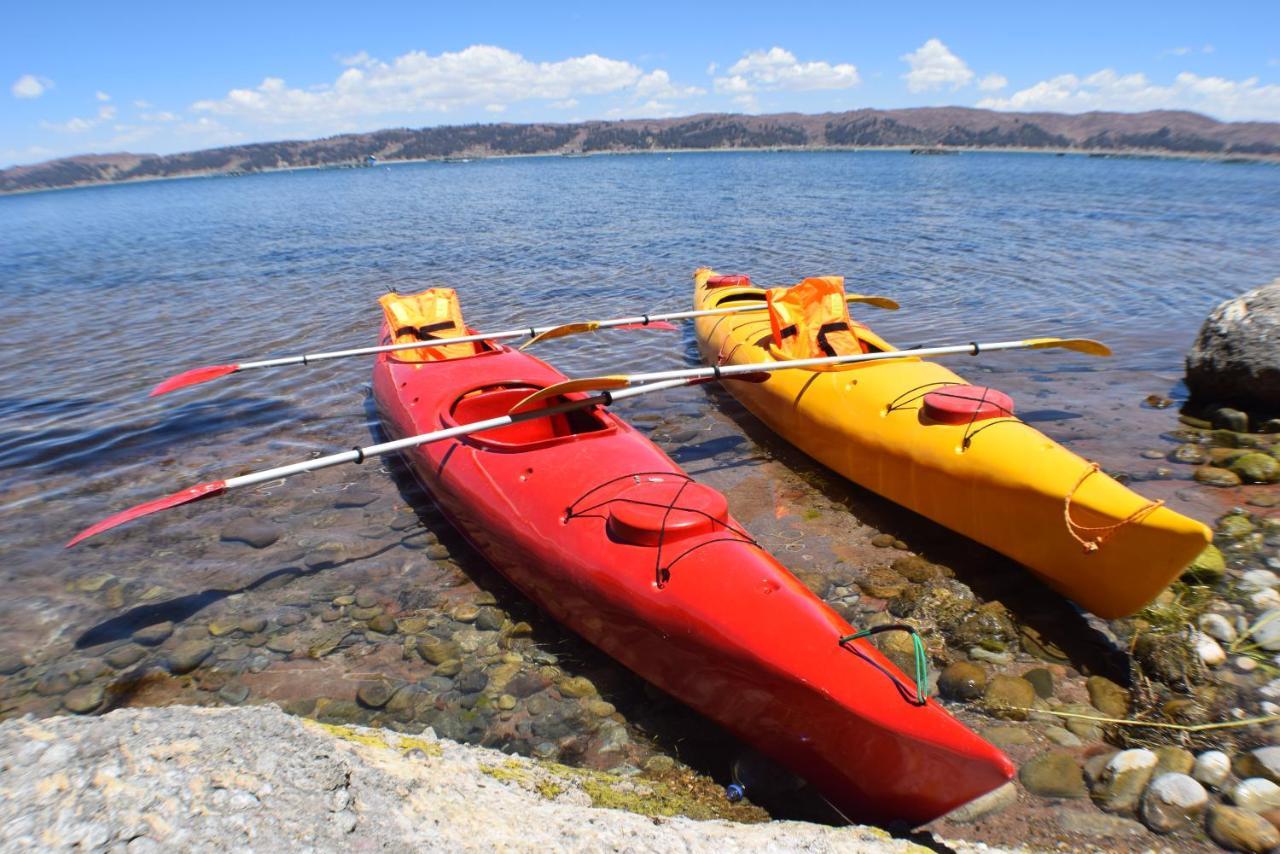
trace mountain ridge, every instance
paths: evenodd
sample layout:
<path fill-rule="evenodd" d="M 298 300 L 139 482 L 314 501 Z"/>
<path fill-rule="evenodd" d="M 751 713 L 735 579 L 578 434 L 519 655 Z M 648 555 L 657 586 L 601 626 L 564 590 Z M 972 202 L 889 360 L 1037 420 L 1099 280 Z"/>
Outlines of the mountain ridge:
<path fill-rule="evenodd" d="M 84 154 L 0 170 L 0 193 L 16 193 L 98 184 L 190 176 L 239 174 L 282 169 L 364 165 L 371 156 L 380 162 L 513 155 L 772 148 L 838 148 L 1015 149 L 1201 156 L 1252 159 L 1280 159 L 1280 122 L 1222 122 L 1201 114 L 1184 111 L 1057 113 L 1011 113 L 964 107 L 923 107 L 892 110 L 864 109 L 835 113 L 754 115 L 711 113 L 664 119 L 597 120 L 569 123 L 480 124 L 388 129 L 313 139 L 252 143 L 164 155 L 126 153 Z"/>

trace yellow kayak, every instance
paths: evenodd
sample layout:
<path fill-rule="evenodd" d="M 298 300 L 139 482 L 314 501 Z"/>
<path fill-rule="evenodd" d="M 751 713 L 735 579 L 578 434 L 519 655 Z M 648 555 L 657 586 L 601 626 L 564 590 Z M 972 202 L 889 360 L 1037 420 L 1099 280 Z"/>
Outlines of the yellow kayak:
<path fill-rule="evenodd" d="M 837 371 L 782 370 L 770 372 L 764 383 L 728 382 L 723 385 L 768 427 L 820 462 L 866 488 L 1012 558 L 1089 611 L 1107 619 L 1130 615 L 1155 598 L 1211 540 L 1209 528 L 1131 491 L 1086 461 L 1015 417 L 996 403 L 1004 395 L 972 386 L 940 364 L 908 357 L 847 366 Z M 695 310 L 727 307 L 758 299 L 763 310 L 696 319 L 696 340 L 708 365 L 747 364 L 774 361 L 774 338 L 765 304 L 766 290 L 750 286 L 744 277 L 722 277 L 707 268 L 695 272 Z M 855 324 L 860 345 L 869 350 L 896 350 L 868 329 Z"/>

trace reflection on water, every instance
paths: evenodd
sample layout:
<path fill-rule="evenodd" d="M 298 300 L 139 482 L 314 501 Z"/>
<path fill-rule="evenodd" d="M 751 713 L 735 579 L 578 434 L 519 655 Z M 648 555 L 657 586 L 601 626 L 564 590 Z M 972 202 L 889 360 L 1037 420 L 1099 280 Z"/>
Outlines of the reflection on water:
<path fill-rule="evenodd" d="M 334 469 L 163 513 L 66 552 L 60 545 L 91 520 L 177 488 L 375 440 L 365 359 L 239 374 L 153 400 L 145 394 L 161 378 L 194 366 L 366 344 L 376 334 L 380 293 L 442 284 L 458 288 L 470 324 L 487 329 L 688 307 L 694 266 L 710 265 L 773 285 L 816 274 L 846 274 L 850 290 L 894 297 L 904 310 L 858 314 L 900 346 L 1062 334 L 1102 338 L 1117 352 L 1108 362 L 1056 351 L 953 359 L 958 371 L 1013 395 L 1025 420 L 1175 506 L 1208 521 L 1234 499 L 1190 483 L 1188 469 L 1140 453 L 1171 448 L 1177 410 L 1143 407 L 1147 394 L 1180 396 L 1181 358 L 1202 318 L 1217 301 L 1273 278 L 1280 269 L 1280 169 L 1206 163 L 989 155 L 921 159 L 893 153 L 740 154 L 535 158 L 165 182 L 0 198 L 0 346 L 7 355 L 0 377 L 0 674 L 0 715 L 156 702 L 275 702 L 322 719 L 376 721 L 604 767 L 645 763 L 656 749 L 690 760 L 723 753 L 727 739 L 538 615 L 459 539 L 395 462 Z M 728 492 L 734 511 L 762 543 L 815 586 L 850 562 L 877 559 L 864 542 L 877 529 L 960 568 L 981 597 L 1027 602 L 1018 615 L 1061 643 L 1091 635 L 1078 614 L 988 553 L 821 471 L 767 435 L 724 393 L 701 387 L 627 401 L 618 408 L 696 477 Z M 688 328 L 678 333 L 613 332 L 562 339 L 537 351 L 570 375 L 695 364 L 697 356 Z M 1106 673 L 1105 650 L 1090 667 Z"/>

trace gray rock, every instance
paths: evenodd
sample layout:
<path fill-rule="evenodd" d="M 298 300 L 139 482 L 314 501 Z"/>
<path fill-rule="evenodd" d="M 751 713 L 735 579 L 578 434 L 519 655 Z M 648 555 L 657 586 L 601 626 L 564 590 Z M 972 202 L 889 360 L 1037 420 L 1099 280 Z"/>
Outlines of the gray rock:
<path fill-rule="evenodd" d="M 282 534 L 281 530 L 273 525 L 255 518 L 246 516 L 233 520 L 222 530 L 221 539 L 225 542 L 234 542 L 243 543 L 259 549 L 269 546 L 276 542 Z"/>
<path fill-rule="evenodd" d="M 1205 826 L 1209 836 L 1215 843 L 1228 850 L 1262 854 L 1270 851 L 1280 845 L 1280 833 L 1270 822 L 1253 812 L 1220 804 L 1216 804 L 1209 808 Z"/>
<path fill-rule="evenodd" d="M 269 706 L 206 709 L 181 707 L 118 710 L 104 716 L 0 722 L 0 756 L 13 757 L 39 733 L 53 733 L 52 760 L 7 768 L 0 814 L 6 849 L 111 850 L 126 850 L 273 851 L 369 849 L 383 851 L 577 850 L 692 851 L 865 851 L 877 854 L 902 854 L 919 848 L 907 839 L 889 839 L 883 831 L 858 826 L 835 828 L 787 820 L 755 824 L 653 816 L 593 808 L 585 783 L 607 787 L 633 800 L 661 782 L 650 779 L 619 780 L 587 771 L 564 774 L 519 757 L 437 739 L 429 733 L 404 738 L 392 731 L 356 727 L 338 732 L 313 726 Z M 96 771 L 74 749 L 57 750 L 73 744 L 103 746 L 111 761 L 96 770 L 114 783 L 109 797 L 89 782 Z M 42 795 L 36 783 L 56 776 L 73 781 L 69 787 Z M 961 842 L 942 841 L 964 854 L 976 854 L 986 848 Z M 555 757 L 556 744 L 535 742 L 534 753 Z"/>
<path fill-rule="evenodd" d="M 217 694 L 218 698 L 224 702 L 231 705 L 238 705 L 244 702 L 249 696 L 249 688 L 241 683 L 229 682 L 220 689 Z"/>
<path fill-rule="evenodd" d="M 27 666 L 20 655 L 9 653 L 0 655 L 0 675 L 11 675 L 18 672 Z"/>
<path fill-rule="evenodd" d="M 1056 725 L 1047 725 L 1042 727 L 1042 733 L 1051 741 L 1059 746 L 1070 748 L 1080 747 L 1084 744 L 1081 739 L 1069 730 Z"/>
<path fill-rule="evenodd" d="M 1202 785 L 1186 774 L 1174 773 L 1165 773 L 1154 778 L 1142 796 L 1141 807 L 1141 817 L 1144 824 L 1155 832 L 1162 833 L 1172 832 L 1196 820 L 1208 805 L 1209 797 Z"/>
<path fill-rule="evenodd" d="M 213 651 L 213 646 L 211 642 L 198 640 L 192 640 L 181 643 L 168 654 L 166 661 L 167 666 L 171 673 L 178 674 L 186 674 L 197 668 Z"/>
<path fill-rule="evenodd" d="M 1214 309 L 1205 322 L 1186 360 L 1186 382 L 1193 396 L 1202 400 L 1219 400 L 1234 403 L 1247 409 L 1280 410 L 1280 278 L 1271 283 L 1224 302 Z"/>
<path fill-rule="evenodd" d="M 1249 420 L 1247 413 L 1228 407 L 1220 407 L 1211 414 L 1210 421 L 1212 427 L 1216 429 L 1224 429 L 1239 433 L 1248 432 Z"/>
<path fill-rule="evenodd" d="M 1030 682 L 1039 697 L 1046 699 L 1054 695 L 1054 682 L 1052 673 L 1047 668 L 1035 668 L 1024 673 L 1023 678 Z"/>

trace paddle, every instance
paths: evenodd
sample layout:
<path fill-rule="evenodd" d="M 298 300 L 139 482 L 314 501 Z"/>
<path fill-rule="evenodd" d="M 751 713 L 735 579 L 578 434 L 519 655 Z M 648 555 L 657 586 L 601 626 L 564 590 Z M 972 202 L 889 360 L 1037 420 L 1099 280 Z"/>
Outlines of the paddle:
<path fill-rule="evenodd" d="M 245 370 L 300 364 L 305 365 L 320 361 L 489 340 L 501 340 L 528 336 L 530 340 L 521 349 L 540 342 L 601 329 L 650 329 L 671 331 L 677 328 L 666 321 L 762 310 L 767 307 L 762 301 L 758 304 L 746 304 L 714 309 L 653 314 L 530 328 L 517 329 L 455 337 L 299 355 L 241 363 L 198 367 L 170 377 L 158 384 L 148 395 L 153 397 Z M 898 303 L 885 297 L 856 295 L 849 295 L 846 301 L 863 303 L 885 309 L 898 309 Z"/>
<path fill-rule="evenodd" d="M 761 362 L 626 375 L 610 375 L 568 380 L 542 389 L 517 403 L 509 412 L 517 413 L 542 400 L 559 395 L 587 391 L 612 391 L 647 382 L 663 382 L 681 379 L 698 379 L 702 380 L 732 378 L 746 374 L 759 374 L 778 370 L 808 368 L 884 360 L 958 354 L 976 355 L 980 352 L 1025 349 L 1061 348 L 1096 356 L 1109 356 L 1112 352 L 1102 343 L 1088 339 L 1039 338 L 1014 341 L 958 345 L 767 362 Z"/>
<path fill-rule="evenodd" d="M 425 444 L 468 435 L 516 423 L 587 408 L 597 405 L 607 406 L 618 400 L 659 390 L 704 382 L 703 378 L 681 379 L 664 382 L 656 382 L 613 394 L 606 392 L 595 396 L 515 414 L 510 414 L 334 454 L 226 479 L 198 484 L 167 496 L 140 504 L 110 516 L 80 532 L 65 545 L 69 548 L 88 538 L 128 522 L 163 510 L 204 499 L 219 496 L 236 489 L 347 463 L 361 463 L 366 459 Z M 763 381 L 768 375 L 748 373 L 737 378 L 749 381 Z"/>

